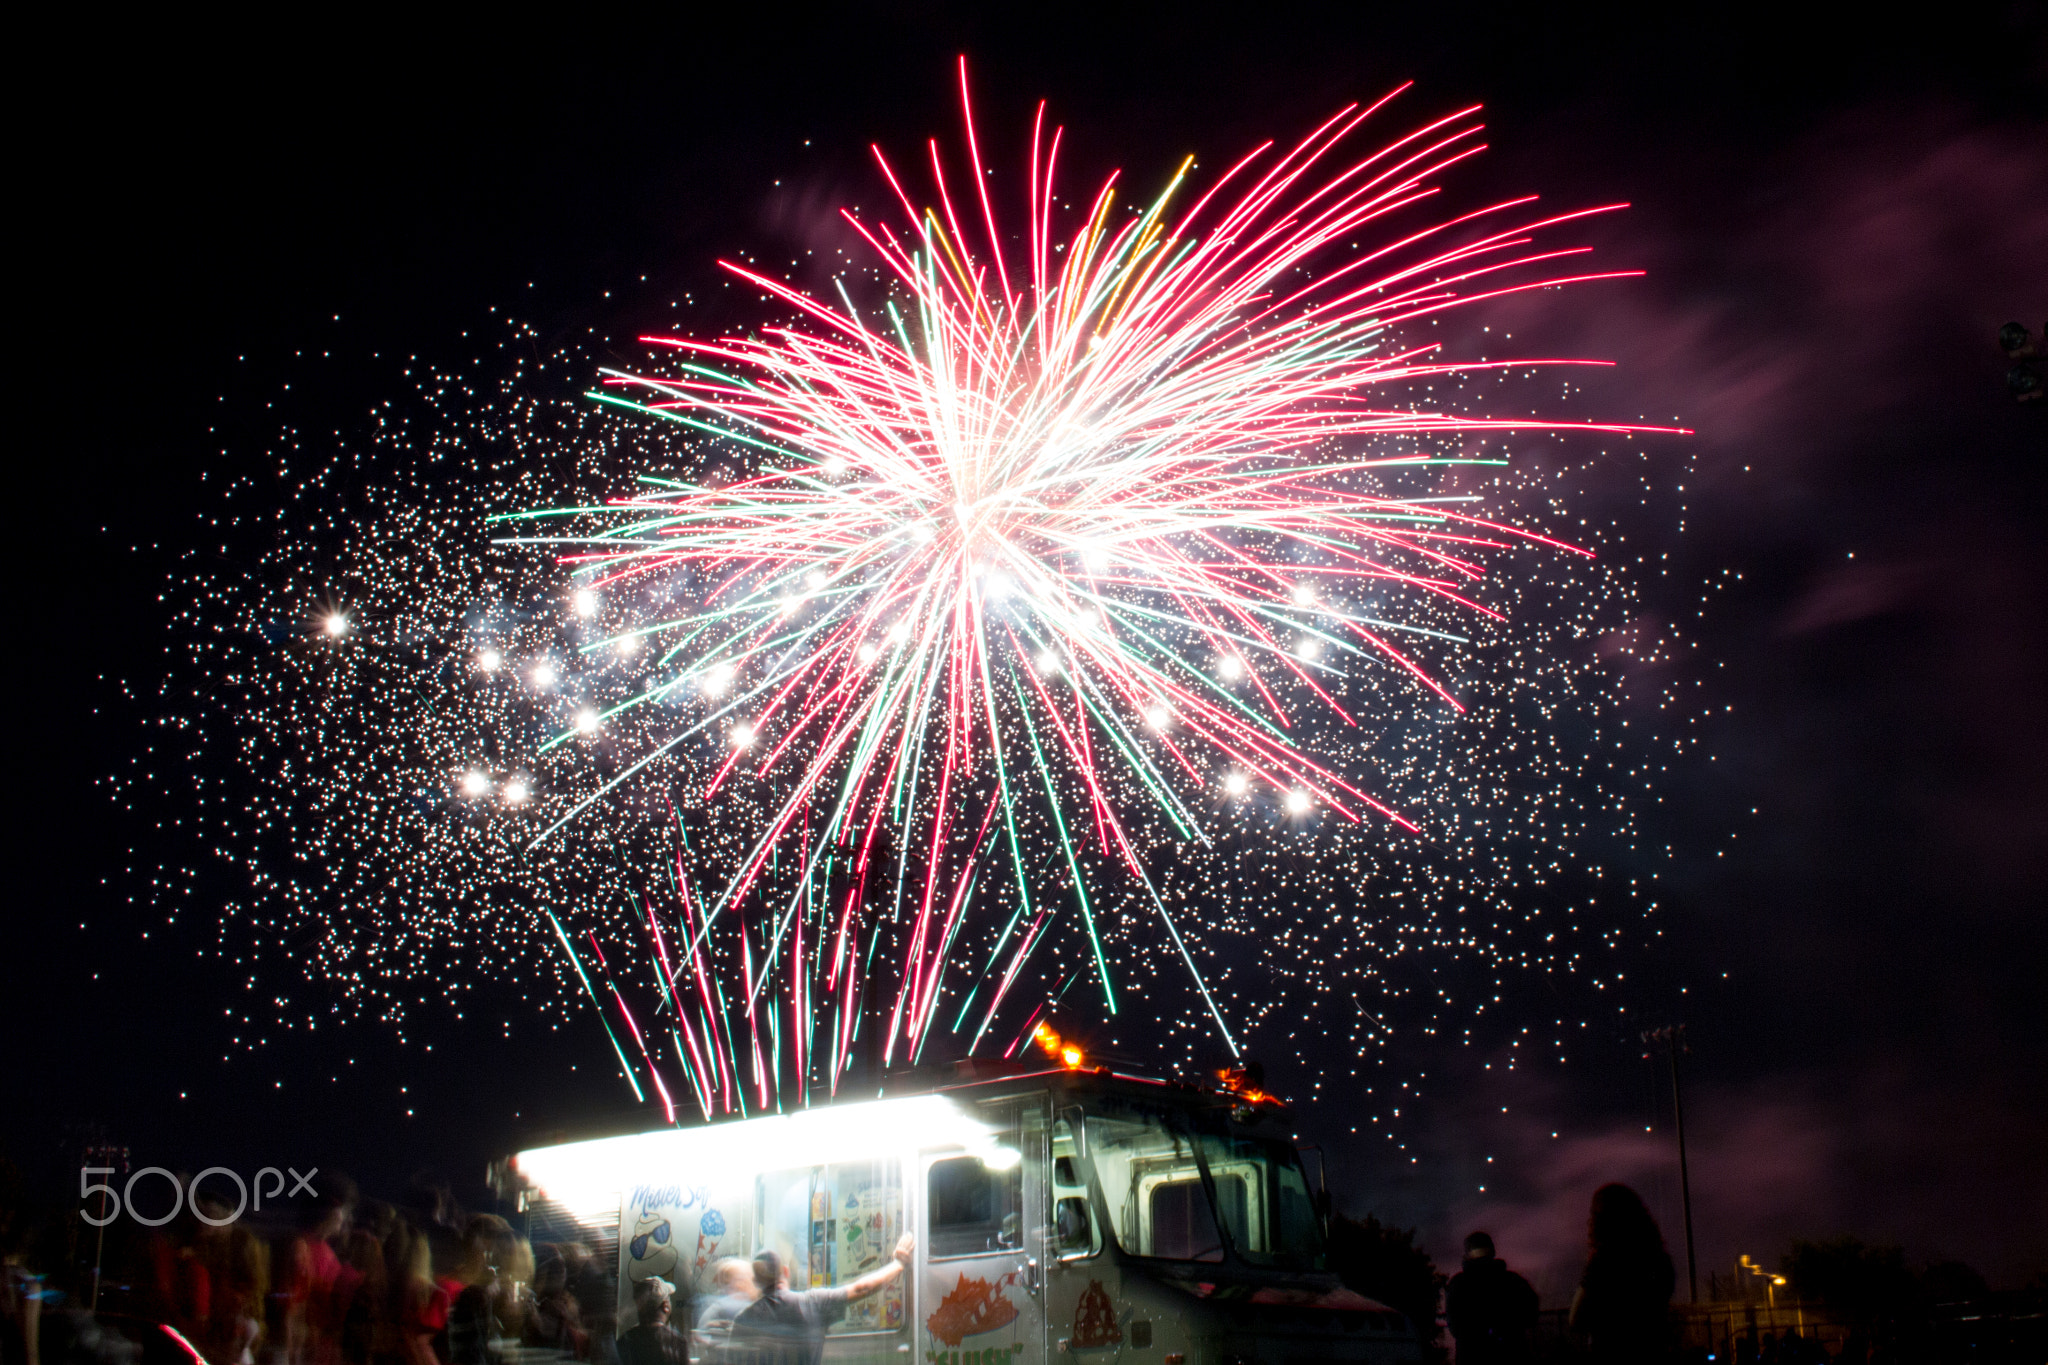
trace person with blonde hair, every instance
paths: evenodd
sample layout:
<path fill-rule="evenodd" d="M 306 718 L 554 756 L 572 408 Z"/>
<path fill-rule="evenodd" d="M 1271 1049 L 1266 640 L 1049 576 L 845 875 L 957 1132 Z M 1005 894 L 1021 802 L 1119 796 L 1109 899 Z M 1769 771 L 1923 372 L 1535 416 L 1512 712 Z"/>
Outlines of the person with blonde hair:
<path fill-rule="evenodd" d="M 448 1327 L 451 1301 L 448 1291 L 434 1279 L 431 1242 L 427 1233 L 401 1222 L 386 1243 L 387 1279 L 391 1315 L 396 1325 L 396 1365 L 442 1365 L 434 1343 Z"/>
<path fill-rule="evenodd" d="M 747 1260 L 737 1257 L 726 1257 L 715 1262 L 710 1269 L 713 1292 L 699 1309 L 694 1327 L 694 1342 L 702 1359 L 715 1357 L 728 1340 L 734 1320 L 759 1297 L 751 1266 Z"/>

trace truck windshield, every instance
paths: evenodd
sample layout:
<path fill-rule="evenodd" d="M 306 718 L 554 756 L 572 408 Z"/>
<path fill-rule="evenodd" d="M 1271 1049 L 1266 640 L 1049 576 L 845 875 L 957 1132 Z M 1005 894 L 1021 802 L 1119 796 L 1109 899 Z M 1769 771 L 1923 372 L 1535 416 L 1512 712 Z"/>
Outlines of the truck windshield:
<path fill-rule="evenodd" d="M 1291 1269 L 1320 1269 L 1322 1256 L 1321 1232 L 1296 1150 L 1286 1142 L 1255 1136 L 1225 1122 L 1221 1115 L 1105 1098 L 1091 1106 L 1086 1118 L 1087 1150 L 1107 1203 L 1107 1220 L 1124 1249 L 1131 1254 L 1181 1260 L 1217 1262 L 1224 1259 L 1226 1243 L 1245 1262 Z"/>

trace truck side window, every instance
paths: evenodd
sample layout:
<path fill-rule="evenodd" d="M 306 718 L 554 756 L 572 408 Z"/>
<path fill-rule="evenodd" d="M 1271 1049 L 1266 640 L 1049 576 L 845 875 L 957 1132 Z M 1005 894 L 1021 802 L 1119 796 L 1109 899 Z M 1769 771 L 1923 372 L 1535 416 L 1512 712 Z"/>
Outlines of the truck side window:
<path fill-rule="evenodd" d="M 978 1154 L 936 1160 L 928 1170 L 929 1256 L 936 1259 L 1019 1249 L 1022 1245 L 1022 1165 L 1013 1161 L 1003 1168 L 991 1169 Z"/>

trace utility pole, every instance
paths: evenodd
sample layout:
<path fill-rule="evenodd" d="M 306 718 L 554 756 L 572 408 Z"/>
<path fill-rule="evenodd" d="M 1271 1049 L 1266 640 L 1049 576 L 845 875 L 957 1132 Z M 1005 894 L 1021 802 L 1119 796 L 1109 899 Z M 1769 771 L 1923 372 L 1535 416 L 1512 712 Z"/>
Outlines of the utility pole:
<path fill-rule="evenodd" d="M 1689 1302 L 1698 1303 L 1695 1244 L 1683 1115 L 1680 1055 L 1685 1049 L 1685 1024 L 1644 1031 L 1641 1036 L 1646 1046 L 1664 1045 L 1668 1050 L 1681 1181 L 1682 1204 L 1688 1273 Z"/>

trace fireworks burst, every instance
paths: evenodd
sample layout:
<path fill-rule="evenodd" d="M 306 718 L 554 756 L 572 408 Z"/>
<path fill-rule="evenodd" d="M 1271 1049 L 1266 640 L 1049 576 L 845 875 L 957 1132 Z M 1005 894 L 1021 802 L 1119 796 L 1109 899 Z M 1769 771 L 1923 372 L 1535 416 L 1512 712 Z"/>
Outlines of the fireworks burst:
<path fill-rule="evenodd" d="M 791 323 L 717 341 L 650 335 L 648 369 L 604 372 L 598 408 L 571 414 L 513 384 L 496 406 L 463 383 L 437 387 L 482 408 L 480 477 L 499 513 L 496 552 L 453 544 L 432 498 L 400 499 L 330 567 L 361 589 L 315 618 L 283 684 L 259 683 L 257 769 L 325 737 L 308 772 L 327 885 L 292 877 L 286 899 L 319 925 L 337 976 L 360 983 L 425 972 L 437 933 L 480 941 L 479 921 L 542 923 L 558 979 L 615 1013 L 620 1066 L 676 1110 L 664 1071 L 708 1114 L 838 1083 L 862 1034 L 886 1062 L 915 1058 L 936 1034 L 999 1047 L 1038 1000 L 1084 981 L 1106 1017 L 1158 966 L 1123 961 L 1115 947 L 1147 938 L 1186 973 L 1216 1034 L 1234 1051 L 1227 955 L 1202 943 L 1252 931 L 1273 973 L 1300 976 L 1300 954 L 1390 957 L 1418 937 L 1520 966 L 1570 966 L 1577 950 L 1516 948 L 1437 920 L 1450 897 L 1498 903 L 1571 833 L 1449 794 L 1449 781 L 1488 789 L 1507 768 L 1577 771 L 1564 751 L 1509 759 L 1498 747 L 1520 693 L 1589 709 L 1586 660 L 1474 663 L 1512 639 L 1504 607 L 1551 572 L 1525 569 L 1504 592 L 1485 573 L 1504 554 L 1583 565 L 1591 551 L 1489 507 L 1513 433 L 1649 428 L 1468 413 L 1418 396 L 1565 360 L 1454 360 L 1413 336 L 1438 316 L 1488 299 L 1636 272 L 1586 272 L 1549 234 L 1602 208 L 1548 215 L 1527 198 L 1432 218 L 1439 180 L 1480 148 L 1475 109 L 1434 121 L 1362 156 L 1350 150 L 1388 101 L 1343 111 L 1288 150 L 1260 147 L 1195 193 L 1190 160 L 1150 203 L 1119 211 L 1115 177 L 1075 217 L 1054 188 L 1061 133 L 1034 122 L 1024 184 L 1025 233 L 1005 235 L 969 113 L 965 195 L 953 195 L 935 143 L 929 208 L 876 152 L 904 218 L 896 228 L 846 215 L 880 267 L 821 296 L 745 264 L 726 268 L 793 312 Z M 1320 839 L 1318 866 L 1276 877 L 1238 828 L 1259 820 Z M 581 460 L 587 487 L 640 467 L 635 491 L 560 505 L 536 494 Z M 1363 907 L 1364 863 L 1393 866 L 1418 903 Z M 1298 896 L 1260 915 L 1244 904 L 1291 880 Z"/>

